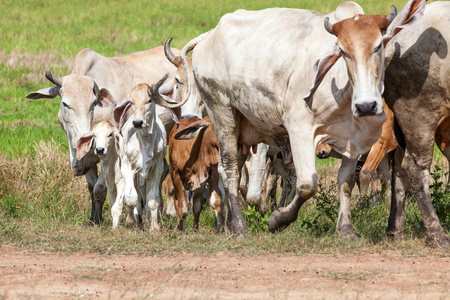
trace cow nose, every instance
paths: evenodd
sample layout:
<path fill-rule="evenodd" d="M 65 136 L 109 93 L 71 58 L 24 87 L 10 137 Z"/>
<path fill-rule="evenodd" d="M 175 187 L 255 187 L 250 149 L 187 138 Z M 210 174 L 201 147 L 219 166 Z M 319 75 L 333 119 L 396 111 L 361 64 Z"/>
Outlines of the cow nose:
<path fill-rule="evenodd" d="M 96 150 L 96 154 L 99 155 L 100 155 L 104 154 L 104 150 L 106 150 L 102 147 L 98 147 L 94 150 Z"/>
<path fill-rule="evenodd" d="M 143 125 L 143 121 L 141 120 L 137 120 L 133 121 L 133 124 L 135 128 L 141 128 Z"/>
<path fill-rule="evenodd" d="M 356 107 L 358 115 L 361 117 L 372 115 L 375 115 L 377 111 L 376 102 L 374 101 L 372 102 L 360 104 L 356 104 Z"/>
<path fill-rule="evenodd" d="M 317 152 L 317 157 L 321 159 L 327 158 L 327 154 L 326 151 L 323 150 L 321 151 L 318 153 Z"/>

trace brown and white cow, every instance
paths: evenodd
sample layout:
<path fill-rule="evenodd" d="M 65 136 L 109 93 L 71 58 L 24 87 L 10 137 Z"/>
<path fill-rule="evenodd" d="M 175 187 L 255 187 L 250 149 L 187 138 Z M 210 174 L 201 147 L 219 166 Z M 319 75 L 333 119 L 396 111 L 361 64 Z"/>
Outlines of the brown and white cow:
<path fill-rule="evenodd" d="M 114 107 L 112 98 L 121 100 L 126 98 L 135 85 L 142 82 L 153 84 L 166 74 L 174 74 L 176 69 L 167 60 L 162 46 L 145 51 L 138 52 L 121 57 L 105 57 L 91 49 L 84 49 L 79 52 L 75 60 L 75 66 L 71 74 L 63 77 L 52 76 L 50 70 L 46 70 L 45 77 L 56 86 L 29 93 L 26 97 L 32 99 L 61 97 L 61 103 L 58 118 L 68 138 L 71 168 L 76 176 L 85 175 L 92 202 L 90 222 L 97 224 L 102 220 L 102 208 L 107 192 L 104 179 L 97 174 L 97 164 L 99 160 L 92 150 L 79 160 L 76 154 L 76 146 L 80 137 L 90 131 L 99 122 L 104 121 L 115 122 L 112 118 L 112 111 Z M 157 112 L 168 132 L 174 124 L 170 113 L 165 107 L 158 107 Z M 172 50 L 177 53 L 177 49 Z"/>
<path fill-rule="evenodd" d="M 317 186 L 317 177 L 315 165 L 315 148 L 320 143 L 326 142 L 344 156 L 338 179 L 341 196 L 341 206 L 337 228 L 339 233 L 354 235 L 349 212 L 350 195 L 356 163 L 360 155 L 366 153 L 379 137 L 384 119 L 382 96 L 384 85 L 384 45 L 404 27 L 415 22 L 422 16 L 425 1 L 410 0 L 397 16 L 395 8 L 390 15 L 363 15 L 362 9 L 355 2 L 344 2 L 334 12 L 324 15 L 315 12 L 297 9 L 274 8 L 257 11 L 240 10 L 223 16 L 215 28 L 189 42 L 180 53 L 180 62 L 185 61 L 187 51 L 193 50 L 192 59 L 193 78 L 185 70 L 187 87 L 193 79 L 206 106 L 218 139 L 231 215 L 231 230 L 238 235 L 246 235 L 248 230 L 238 203 L 239 171 L 243 161 L 238 161 L 238 149 L 244 149 L 262 142 L 280 148 L 285 159 L 292 158 L 297 173 L 296 194 L 294 200 L 286 207 L 274 212 L 269 219 L 269 231 L 278 231 L 296 220 L 301 205 L 314 194 Z M 319 53 L 326 53 L 321 59 Z M 308 85 L 312 77 L 313 85 Z"/>

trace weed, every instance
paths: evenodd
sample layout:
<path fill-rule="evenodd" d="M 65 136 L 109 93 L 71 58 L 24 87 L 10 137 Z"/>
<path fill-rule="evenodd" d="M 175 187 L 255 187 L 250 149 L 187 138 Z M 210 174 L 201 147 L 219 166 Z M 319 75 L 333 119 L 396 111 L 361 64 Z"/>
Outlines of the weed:
<path fill-rule="evenodd" d="M 431 172 L 432 183 L 430 186 L 430 192 L 434 208 L 442 226 L 450 233 L 450 195 L 448 192 L 448 185 L 443 182 L 444 178 L 448 177 L 449 172 L 444 172 L 439 165 L 435 165 L 433 173 Z"/>
<path fill-rule="evenodd" d="M 260 232 L 267 231 L 267 227 L 269 218 L 272 212 L 270 209 L 269 212 L 264 215 L 261 215 L 256 209 L 254 205 L 250 210 L 245 210 L 242 212 L 246 221 L 247 225 L 249 229 L 252 233 L 256 233 Z"/>

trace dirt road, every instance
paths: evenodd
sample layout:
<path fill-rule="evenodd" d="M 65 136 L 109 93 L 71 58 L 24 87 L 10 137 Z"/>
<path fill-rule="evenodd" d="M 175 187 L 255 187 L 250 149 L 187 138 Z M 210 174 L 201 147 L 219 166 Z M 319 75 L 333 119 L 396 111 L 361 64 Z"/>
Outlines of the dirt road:
<path fill-rule="evenodd" d="M 87 299 L 343 299 L 450 299 L 450 257 L 409 257 L 394 253 L 375 254 L 355 256 L 332 256 L 318 255 L 296 256 L 280 256 L 270 255 L 249 257 L 220 255 L 203 256 L 187 254 L 180 254 L 166 257 L 122 255 L 73 254 L 32 253 L 26 250 L 17 249 L 4 245 L 0 249 L 0 299 L 76 299 L 80 298 Z"/>

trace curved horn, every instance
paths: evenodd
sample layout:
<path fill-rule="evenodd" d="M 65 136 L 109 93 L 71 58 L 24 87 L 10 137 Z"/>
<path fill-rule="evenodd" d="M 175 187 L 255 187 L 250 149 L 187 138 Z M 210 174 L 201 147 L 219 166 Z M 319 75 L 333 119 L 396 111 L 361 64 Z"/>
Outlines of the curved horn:
<path fill-rule="evenodd" d="M 171 63 L 177 66 L 175 62 L 176 55 L 175 57 L 174 53 L 171 51 L 170 47 L 170 44 L 173 38 L 171 37 L 169 37 L 166 41 L 164 45 L 164 51 L 167 58 Z"/>
<path fill-rule="evenodd" d="M 45 73 L 45 77 L 51 82 L 60 87 L 62 87 L 63 79 L 59 77 L 54 77 L 51 72 L 50 69 L 47 69 Z"/>
<path fill-rule="evenodd" d="M 324 21 L 324 26 L 327 31 L 331 34 L 335 35 L 335 33 L 334 33 L 332 28 L 333 26 L 329 20 L 329 17 L 326 17 Z"/>
<path fill-rule="evenodd" d="M 167 73 L 161 80 L 156 83 L 156 85 L 153 85 L 148 88 L 148 93 L 150 97 L 156 104 L 169 108 L 176 108 L 180 107 L 185 104 L 189 97 L 186 97 L 182 102 L 178 103 L 170 103 L 163 98 L 166 96 L 162 96 L 159 92 L 159 89 L 161 85 L 165 82 L 168 77 Z"/>
<path fill-rule="evenodd" d="M 392 9 L 390 14 L 387 16 L 388 24 L 387 26 L 389 26 L 393 20 L 394 20 L 397 15 L 397 8 L 393 5 L 392 4 Z"/>
<path fill-rule="evenodd" d="M 193 50 L 198 43 L 207 37 L 212 30 L 209 31 L 200 35 L 193 39 L 184 46 L 180 52 L 180 57 L 185 56 L 186 56 L 186 54 Z"/>

